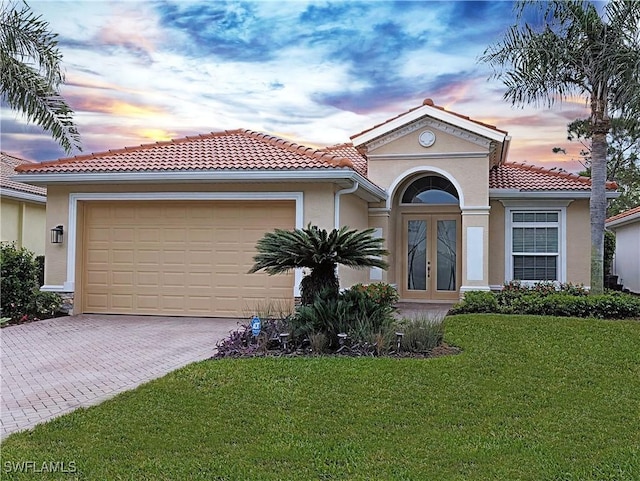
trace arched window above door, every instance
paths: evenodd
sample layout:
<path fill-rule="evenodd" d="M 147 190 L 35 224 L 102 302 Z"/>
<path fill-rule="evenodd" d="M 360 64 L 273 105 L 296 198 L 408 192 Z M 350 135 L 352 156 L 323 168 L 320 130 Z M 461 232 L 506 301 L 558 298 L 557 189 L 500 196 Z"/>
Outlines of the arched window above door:
<path fill-rule="evenodd" d="M 426 176 L 418 179 L 411 183 L 405 190 L 401 200 L 401 204 L 459 204 L 459 196 L 457 191 L 453 184 L 444 177 L 436 176 Z"/>

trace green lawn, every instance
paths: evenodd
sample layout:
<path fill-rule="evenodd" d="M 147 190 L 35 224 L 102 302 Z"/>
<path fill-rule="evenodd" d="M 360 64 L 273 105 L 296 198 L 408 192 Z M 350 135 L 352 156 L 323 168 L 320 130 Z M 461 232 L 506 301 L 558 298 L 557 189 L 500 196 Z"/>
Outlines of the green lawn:
<path fill-rule="evenodd" d="M 107 480 L 129 479 L 242 480 L 316 480 L 354 479 L 367 480 L 640 480 L 640 321 L 602 321 L 528 316 L 466 315 L 447 319 L 446 340 L 465 349 L 461 355 L 426 360 L 410 359 L 301 358 L 206 361 L 192 365 L 93 408 L 72 413 L 29 432 L 10 436 L 2 445 L 2 479 L 68 479 Z M 8 462 L 75 462 L 79 473 L 20 477 L 6 472 Z"/>

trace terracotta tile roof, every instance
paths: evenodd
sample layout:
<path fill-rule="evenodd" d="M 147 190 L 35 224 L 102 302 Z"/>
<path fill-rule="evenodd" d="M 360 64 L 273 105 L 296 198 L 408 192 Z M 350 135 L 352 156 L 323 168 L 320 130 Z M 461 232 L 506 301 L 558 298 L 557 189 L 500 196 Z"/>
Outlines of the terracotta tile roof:
<path fill-rule="evenodd" d="M 475 120 L 467 116 L 451 111 L 447 110 L 443 107 L 435 105 L 432 99 L 428 98 L 423 101 L 422 105 L 412 108 L 407 111 L 386 120 L 385 121 L 351 136 L 350 138 L 352 139 L 388 123 L 404 116 L 426 105 L 440 110 L 463 119 L 493 130 L 506 134 L 509 132 L 499 129 L 492 125 Z"/>
<path fill-rule="evenodd" d="M 3 190 L 3 194 L 7 195 L 5 189 L 37 195 L 46 196 L 46 188 L 33 186 L 28 184 L 11 180 L 11 177 L 16 174 L 15 169 L 17 166 L 25 164 L 34 165 L 39 165 L 31 161 L 18 158 L 7 154 L 3 152 L 0 152 L 1 169 L 0 172 L 0 186 Z"/>
<path fill-rule="evenodd" d="M 352 143 L 344 143 L 326 147 L 320 150 L 324 152 L 330 152 L 337 156 L 349 159 L 353 164 L 355 170 L 366 178 L 368 171 L 368 166 L 367 159 L 354 147 Z"/>
<path fill-rule="evenodd" d="M 522 163 L 516 163 L 508 162 L 490 169 L 489 186 L 492 189 L 516 189 L 524 191 L 567 190 L 590 190 L 591 186 L 591 179 L 561 170 L 555 170 Z M 615 190 L 618 185 L 614 182 L 607 182 L 607 189 L 611 190 Z"/>
<path fill-rule="evenodd" d="M 34 165 L 22 166 L 17 170 L 22 173 L 72 173 L 125 172 L 223 170 L 295 170 L 324 168 L 328 169 L 341 168 L 355 169 L 352 160 L 328 151 L 324 152 L 304 146 L 273 136 L 248 130 L 231 130 L 190 137 L 169 141 L 56 160 Z"/>
<path fill-rule="evenodd" d="M 640 214 L 640 206 L 636 207 L 628 210 L 606 219 L 606 223 L 607 223 L 619 220 L 636 214 Z"/>

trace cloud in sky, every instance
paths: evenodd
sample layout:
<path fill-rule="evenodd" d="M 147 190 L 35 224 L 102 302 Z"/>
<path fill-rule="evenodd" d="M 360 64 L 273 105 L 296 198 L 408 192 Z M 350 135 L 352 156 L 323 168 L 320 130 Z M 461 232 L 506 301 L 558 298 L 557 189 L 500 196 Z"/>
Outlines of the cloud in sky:
<path fill-rule="evenodd" d="M 566 104 L 563 109 L 513 109 L 503 101 L 501 84 L 488 80 L 489 68 L 477 63 L 478 56 L 513 22 L 512 2 L 498 1 L 249 1 L 215 2 L 175 0 L 122 2 L 117 1 L 33 1 L 30 6 L 47 20 L 58 35 L 68 82 L 61 90 L 75 111 L 85 153 L 225 129 L 246 128 L 280 135 L 302 144 L 325 145 L 348 141 L 349 136 L 418 105 L 428 96 L 445 108 L 495 125 L 512 133 L 511 160 L 539 163 L 565 161 L 551 151 L 552 146 L 574 147 L 566 141 L 566 124 L 582 111 L 583 105 Z M 2 149 L 40 161 L 64 156 L 38 127 L 25 127 L 24 120 L 9 113 L 11 128 L 2 132 Z"/>

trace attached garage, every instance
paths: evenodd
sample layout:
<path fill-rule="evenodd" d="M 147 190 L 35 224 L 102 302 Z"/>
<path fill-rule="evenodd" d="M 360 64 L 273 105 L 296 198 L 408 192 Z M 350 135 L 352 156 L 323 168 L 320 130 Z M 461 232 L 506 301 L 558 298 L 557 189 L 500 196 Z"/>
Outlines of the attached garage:
<path fill-rule="evenodd" d="M 245 317 L 267 302 L 293 302 L 294 275 L 247 274 L 253 263 L 256 242 L 267 232 L 276 228 L 291 229 L 295 228 L 295 202 L 291 201 L 109 201 L 85 202 L 82 209 L 83 227 L 80 276 L 82 311 L 86 313 L 136 314 L 186 316 Z"/>

